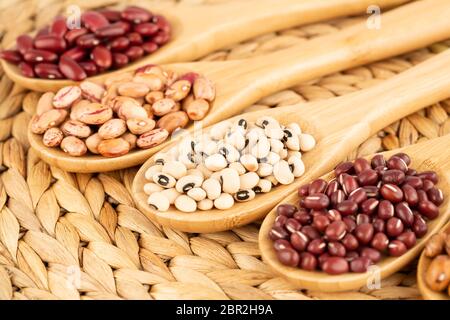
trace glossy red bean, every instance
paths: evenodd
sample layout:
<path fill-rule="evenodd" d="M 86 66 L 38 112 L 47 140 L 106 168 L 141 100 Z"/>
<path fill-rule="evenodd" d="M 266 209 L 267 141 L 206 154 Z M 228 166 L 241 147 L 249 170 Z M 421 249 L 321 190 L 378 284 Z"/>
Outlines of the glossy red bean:
<path fill-rule="evenodd" d="M 279 215 L 275 218 L 274 225 L 274 226 L 279 227 L 284 227 L 288 218 L 287 216 Z"/>
<path fill-rule="evenodd" d="M 84 35 L 88 33 L 88 30 L 85 28 L 77 28 L 67 31 L 67 32 L 64 36 L 64 37 L 69 45 L 73 45 L 79 37 Z"/>
<path fill-rule="evenodd" d="M 335 191 L 339 190 L 340 186 L 338 181 L 335 179 L 334 179 L 330 181 L 326 187 L 326 189 L 325 193 L 328 197 L 332 197 L 331 196 Z"/>
<path fill-rule="evenodd" d="M 72 59 L 78 62 L 80 61 L 86 56 L 87 52 L 83 48 L 79 47 L 75 47 L 73 48 L 68 50 L 64 52 L 61 56 L 64 56 Z"/>
<path fill-rule="evenodd" d="M 314 227 L 310 226 L 303 226 L 301 230 L 308 238 L 312 240 L 317 239 L 319 239 L 321 235 L 320 234 Z"/>
<path fill-rule="evenodd" d="M 144 51 L 142 48 L 142 47 L 135 46 L 131 46 L 124 52 L 128 57 L 131 60 L 129 61 L 133 61 L 138 59 L 143 56 L 144 52 Z"/>
<path fill-rule="evenodd" d="M 126 20 L 132 22 L 136 24 L 149 21 L 152 17 L 152 13 L 147 10 L 144 9 L 139 7 L 130 6 L 125 9 L 125 10 L 121 12 L 121 17 Z"/>
<path fill-rule="evenodd" d="M 128 48 L 130 44 L 130 40 L 126 37 L 125 36 L 121 36 L 114 39 L 110 42 L 111 50 L 116 51 L 122 51 Z"/>
<path fill-rule="evenodd" d="M 420 189 L 418 190 L 416 190 L 418 198 L 418 202 L 421 203 L 419 202 L 429 201 L 427 193 L 424 190 Z"/>
<path fill-rule="evenodd" d="M 346 225 L 347 232 L 353 232 L 355 230 L 356 226 L 356 221 L 349 217 L 344 217 L 342 220 Z"/>
<path fill-rule="evenodd" d="M 424 201 L 420 201 L 418 205 L 418 209 L 421 214 L 427 218 L 431 220 L 432 220 L 438 217 L 439 213 L 439 208 L 433 203 L 430 201 L 426 200 Z"/>
<path fill-rule="evenodd" d="M 383 155 L 378 154 L 373 157 L 371 161 L 371 165 L 373 169 L 380 166 L 386 166 L 386 161 Z"/>
<path fill-rule="evenodd" d="M 20 63 L 22 60 L 22 58 L 19 52 L 15 50 L 4 50 L 0 52 L 0 59 L 3 59 L 11 63 L 16 64 Z"/>
<path fill-rule="evenodd" d="M 159 46 L 155 43 L 151 41 L 150 41 L 143 43 L 141 46 L 145 52 L 145 53 L 149 54 L 154 52 L 158 50 Z"/>
<path fill-rule="evenodd" d="M 145 22 L 147 23 L 141 23 L 134 26 L 134 31 L 142 35 L 143 36 L 151 36 L 155 35 L 158 31 L 159 27 L 155 24 L 150 22 Z"/>
<path fill-rule="evenodd" d="M 64 77 L 60 70 L 59 69 L 58 65 L 54 64 L 46 63 L 39 63 L 34 66 L 34 71 L 36 75 L 40 78 L 47 79 L 61 79 Z"/>
<path fill-rule="evenodd" d="M 309 191 L 308 189 L 309 194 L 321 193 L 325 193 L 327 187 L 327 183 L 325 180 L 321 179 L 316 179 L 318 180 L 315 180 L 309 184 Z"/>
<path fill-rule="evenodd" d="M 418 195 L 416 190 L 412 185 L 408 184 L 404 184 L 402 187 L 402 190 L 404 195 L 404 199 L 408 204 L 410 206 L 416 206 L 419 201 Z"/>
<path fill-rule="evenodd" d="M 289 235 L 287 231 L 282 227 L 272 227 L 272 228 L 269 232 L 269 238 L 274 241 L 280 239 L 288 239 Z"/>
<path fill-rule="evenodd" d="M 378 208 L 379 202 L 378 200 L 373 198 L 368 198 L 370 199 L 367 199 L 360 204 L 360 208 L 363 213 L 370 215 Z"/>
<path fill-rule="evenodd" d="M 112 56 L 113 61 L 113 65 L 117 68 L 120 68 L 128 64 L 129 62 L 128 56 L 124 55 L 126 54 L 118 53 L 113 53 Z"/>
<path fill-rule="evenodd" d="M 139 33 L 133 32 L 129 33 L 125 36 L 129 39 L 130 42 L 130 45 L 135 46 L 139 46 L 143 44 L 143 40 L 142 36 Z"/>
<path fill-rule="evenodd" d="M 345 200 L 336 205 L 336 209 L 343 215 L 351 215 L 356 213 L 358 209 L 358 207 L 357 203 L 351 200 Z"/>
<path fill-rule="evenodd" d="M 407 232 L 404 232 L 397 237 L 397 241 L 398 240 L 404 243 L 408 249 L 412 248 L 416 243 L 416 236 L 414 232 L 410 231 L 405 231 Z"/>
<path fill-rule="evenodd" d="M 82 48 L 93 48 L 99 45 L 100 44 L 100 40 L 93 34 L 84 34 L 86 35 L 82 35 L 76 38 L 76 45 Z"/>
<path fill-rule="evenodd" d="M 309 225 L 312 221 L 312 217 L 309 213 L 307 209 L 303 208 L 300 208 L 294 213 L 293 218 L 294 218 L 299 221 L 302 225 Z"/>
<path fill-rule="evenodd" d="M 28 62 L 34 63 L 47 62 L 53 62 L 57 61 L 58 57 L 56 53 L 50 51 L 44 50 L 43 50 L 32 49 L 27 51 L 24 55 L 24 60 Z"/>
<path fill-rule="evenodd" d="M 321 239 L 314 239 L 310 241 L 307 247 L 307 251 L 316 256 L 318 256 L 324 253 L 326 249 L 326 243 Z"/>
<path fill-rule="evenodd" d="M 430 180 L 426 179 L 422 179 L 423 183 L 422 190 L 425 190 L 423 191 L 427 192 L 434 187 L 434 183 Z"/>
<path fill-rule="evenodd" d="M 111 24 L 96 30 L 95 35 L 100 38 L 115 37 L 122 36 L 126 34 L 127 25 L 122 23 L 123 22 L 116 22 L 118 23 Z"/>
<path fill-rule="evenodd" d="M 354 191 L 349 194 L 348 199 L 349 200 L 354 202 L 359 205 L 360 204 L 367 199 L 367 195 L 364 189 L 360 187 L 360 188 L 355 189 Z"/>
<path fill-rule="evenodd" d="M 79 62 L 80 68 L 81 66 L 88 76 L 93 76 L 97 74 L 98 73 L 98 69 L 95 63 L 91 61 L 86 61 L 84 62 Z"/>
<path fill-rule="evenodd" d="M 318 264 L 318 260 L 313 254 L 306 252 L 302 252 L 300 255 L 300 267 L 305 270 L 312 271 L 316 270 Z"/>
<path fill-rule="evenodd" d="M 383 173 L 382 179 L 383 183 L 387 183 L 397 185 L 399 185 L 403 183 L 405 179 L 405 174 L 403 171 L 395 169 L 391 169 L 393 170 L 388 170 Z"/>
<path fill-rule="evenodd" d="M 160 30 L 166 33 L 170 33 L 171 31 L 170 23 L 167 20 L 164 16 L 158 15 L 154 15 L 151 20 L 151 21 L 157 25 Z"/>
<path fill-rule="evenodd" d="M 345 173 L 344 173 L 340 175 L 338 180 L 339 182 L 342 186 L 342 188 L 345 194 L 348 195 L 352 192 L 359 187 L 359 185 L 355 177 Z"/>
<path fill-rule="evenodd" d="M 412 228 L 417 238 L 421 238 L 422 237 L 427 233 L 428 229 L 428 227 L 425 221 L 419 214 L 415 214 L 414 217 L 414 222 Z"/>
<path fill-rule="evenodd" d="M 336 275 L 345 273 L 349 271 L 349 263 L 344 258 L 340 257 L 329 257 L 322 265 L 322 270 L 327 273 L 332 275 Z"/>
<path fill-rule="evenodd" d="M 286 248 L 281 250 L 276 251 L 277 257 L 279 261 L 283 264 L 287 266 L 294 267 L 298 266 L 298 265 L 300 261 L 300 255 L 294 250 L 290 248 Z"/>
<path fill-rule="evenodd" d="M 383 198 L 392 202 L 395 203 L 402 201 L 403 197 L 403 193 L 401 189 L 397 186 L 392 184 L 384 184 L 380 189 L 380 193 Z"/>
<path fill-rule="evenodd" d="M 342 221 L 334 221 L 327 226 L 325 230 L 325 234 L 326 238 L 330 241 L 337 241 L 343 239 L 343 238 L 346 234 L 347 230 L 347 228 L 346 224 Z"/>
<path fill-rule="evenodd" d="M 297 207 L 293 205 L 287 204 L 282 204 L 277 207 L 277 214 L 280 215 L 288 217 L 292 217 L 297 210 Z"/>
<path fill-rule="evenodd" d="M 22 75 L 26 77 L 32 78 L 35 77 L 35 72 L 34 74 L 33 66 L 30 64 L 26 62 L 20 62 L 18 66 Z"/>
<path fill-rule="evenodd" d="M 359 247 L 359 243 L 357 239 L 353 234 L 347 233 L 342 239 L 341 241 L 347 251 L 351 251 L 355 250 Z"/>
<path fill-rule="evenodd" d="M 28 50 L 33 49 L 33 38 L 29 35 L 20 35 L 16 40 L 16 48 L 23 56 Z"/>
<path fill-rule="evenodd" d="M 334 209 L 332 209 L 327 211 L 326 215 L 330 222 L 338 221 L 342 220 L 342 217 L 338 210 Z"/>
<path fill-rule="evenodd" d="M 103 15 L 110 23 L 119 21 L 121 18 L 121 12 L 117 10 L 107 9 L 101 9 L 97 11 L 97 12 Z"/>
<path fill-rule="evenodd" d="M 390 169 L 396 169 L 405 172 L 408 170 L 408 166 L 405 161 L 401 158 L 396 156 L 393 156 L 387 161 L 386 166 Z"/>
<path fill-rule="evenodd" d="M 81 16 L 81 20 L 85 27 L 94 32 L 99 29 L 108 25 L 109 25 L 109 21 L 107 20 L 105 16 L 100 13 L 93 11 L 85 11 Z"/>
<path fill-rule="evenodd" d="M 405 226 L 410 226 L 414 223 L 414 218 L 413 213 L 409 206 L 407 202 L 401 202 L 395 205 L 395 213 L 396 217 L 400 219 Z"/>
<path fill-rule="evenodd" d="M 95 64 L 101 68 L 103 68 L 108 69 L 112 64 L 112 55 L 111 53 L 106 47 L 102 46 L 98 46 L 93 49 L 92 54 L 92 59 L 95 63 Z"/>
<path fill-rule="evenodd" d="M 322 266 L 322 265 L 326 260 L 327 259 L 331 256 L 329 253 L 325 252 L 326 253 L 321 254 L 317 259 L 319 265 Z"/>
<path fill-rule="evenodd" d="M 385 221 L 379 218 L 375 218 L 372 223 L 372 224 L 374 227 L 375 232 L 385 232 Z"/>
<path fill-rule="evenodd" d="M 354 173 L 354 167 L 352 162 L 344 162 L 340 164 L 336 166 L 336 167 L 334 170 L 335 176 L 338 177 L 343 173 Z"/>
<path fill-rule="evenodd" d="M 330 222 L 328 218 L 326 216 L 322 215 L 318 215 L 313 218 L 312 226 L 317 230 L 320 232 L 324 232 L 327 227 L 329 226 Z"/>
<path fill-rule="evenodd" d="M 386 250 L 387 247 L 389 243 L 389 240 L 387 236 L 382 232 L 377 232 L 372 239 L 371 244 L 372 247 L 377 250 L 382 252 L 382 251 Z"/>
<path fill-rule="evenodd" d="M 360 255 L 362 257 L 368 258 L 370 260 L 374 263 L 376 263 L 380 261 L 381 259 L 381 252 L 373 248 L 366 247 L 362 249 Z"/>
<path fill-rule="evenodd" d="M 370 165 L 369 161 L 363 158 L 359 158 L 355 159 L 353 164 L 355 172 L 357 175 L 364 171 L 364 170 L 371 169 L 371 165 Z"/>
<path fill-rule="evenodd" d="M 309 243 L 309 239 L 303 232 L 299 231 L 294 231 L 290 236 L 290 242 L 292 246 L 292 247 L 301 252 L 305 250 L 306 250 L 307 247 Z"/>
<path fill-rule="evenodd" d="M 350 263 L 350 269 L 352 272 L 359 273 L 363 273 L 367 271 L 372 262 L 371 260 L 365 257 L 354 258 Z"/>
<path fill-rule="evenodd" d="M 319 210 L 327 208 L 330 202 L 328 197 L 324 194 L 317 193 L 319 194 L 308 195 L 310 196 L 304 197 L 301 201 L 301 202 L 305 208 Z"/>
<path fill-rule="evenodd" d="M 423 185 L 423 183 L 422 179 L 416 176 L 407 176 L 406 175 L 404 184 L 406 185 L 407 184 L 411 185 L 413 188 L 417 189 L 421 189 Z"/>
<path fill-rule="evenodd" d="M 401 158 L 406 164 L 408 166 L 410 165 L 411 161 L 410 157 L 405 153 L 397 153 L 393 155 L 393 156 Z"/>
<path fill-rule="evenodd" d="M 398 240 L 394 240 L 390 242 L 388 246 L 389 255 L 392 256 L 397 257 L 403 255 L 405 252 L 406 254 L 407 249 L 406 245 L 402 242 Z"/>
<path fill-rule="evenodd" d="M 356 217 L 356 224 L 359 225 L 366 223 L 370 223 L 371 219 L 368 215 L 364 214 L 358 214 Z"/>
<path fill-rule="evenodd" d="M 368 198 L 375 198 L 379 197 L 379 191 L 378 187 L 374 186 L 364 186 L 363 188 L 365 191 Z"/>
<path fill-rule="evenodd" d="M 437 206 L 439 206 L 443 203 L 444 199 L 443 193 L 441 189 L 434 187 L 430 189 L 427 192 L 428 199 Z"/>
<path fill-rule="evenodd" d="M 346 253 L 346 249 L 344 245 L 342 243 L 334 241 L 335 242 L 329 242 L 327 246 L 328 250 L 328 253 L 332 256 L 345 257 Z"/>
<path fill-rule="evenodd" d="M 386 221 L 386 232 L 389 237 L 396 237 L 400 235 L 403 231 L 404 230 L 404 226 L 402 222 L 399 218 L 393 217 Z"/>
<path fill-rule="evenodd" d="M 292 248 L 291 243 L 287 240 L 283 239 L 279 239 L 274 241 L 273 247 L 276 251 L 288 248 Z"/>
<path fill-rule="evenodd" d="M 161 46 L 162 45 L 166 44 L 170 39 L 170 34 L 165 32 L 159 31 L 154 37 L 153 35 L 152 41 L 156 43 L 156 44 Z"/>
<path fill-rule="evenodd" d="M 47 25 L 43 27 L 37 31 L 36 36 L 47 35 L 50 33 L 50 27 Z"/>
<path fill-rule="evenodd" d="M 345 200 L 345 194 L 342 190 L 338 190 L 334 192 L 333 192 L 330 198 L 330 201 L 333 206 L 334 207 L 335 207 L 340 203 Z"/>
<path fill-rule="evenodd" d="M 358 174 L 357 178 L 360 186 L 368 186 L 375 185 L 378 181 L 378 174 L 375 170 L 371 169 L 366 169 Z"/>
<path fill-rule="evenodd" d="M 302 226 L 300 222 L 293 218 L 288 218 L 285 224 L 285 228 L 290 232 L 292 233 L 301 229 Z"/>
<path fill-rule="evenodd" d="M 358 258 L 359 258 L 359 253 L 355 251 L 347 251 L 346 255 L 345 257 L 346 261 L 350 262 Z"/>
<path fill-rule="evenodd" d="M 417 177 L 421 178 L 422 179 L 427 179 L 431 181 L 435 184 L 436 184 L 440 181 L 439 180 L 437 173 L 434 171 L 425 171 L 418 174 L 417 173 Z"/>
<path fill-rule="evenodd" d="M 83 68 L 74 60 L 70 58 L 66 57 L 61 57 L 59 63 L 59 69 L 63 75 L 67 78 L 75 81 L 79 81 L 84 80 L 87 76 L 87 75 Z"/>
<path fill-rule="evenodd" d="M 53 22 L 49 30 L 50 34 L 55 35 L 58 37 L 63 38 L 64 36 L 68 30 L 66 19 L 63 17 L 57 17 Z"/>
<path fill-rule="evenodd" d="M 365 224 L 357 225 L 354 231 L 355 236 L 361 244 L 368 244 L 372 240 L 374 232 L 374 229 L 371 223 L 366 223 Z"/>

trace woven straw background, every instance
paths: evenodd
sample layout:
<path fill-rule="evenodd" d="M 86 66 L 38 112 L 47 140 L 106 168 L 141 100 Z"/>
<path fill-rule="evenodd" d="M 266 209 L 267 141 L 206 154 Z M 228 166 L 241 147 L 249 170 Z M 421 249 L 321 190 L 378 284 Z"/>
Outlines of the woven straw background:
<path fill-rule="evenodd" d="M 415 262 L 404 270 L 382 281 L 381 288 L 374 290 L 362 289 L 358 291 L 334 294 L 308 291 L 296 291 L 284 280 L 275 276 L 261 260 L 257 242 L 258 223 L 229 231 L 210 234 L 189 234 L 155 225 L 135 208 L 130 193 L 130 186 L 137 168 L 102 174 L 72 174 L 50 166 L 39 160 L 29 146 L 26 135 L 26 129 L 39 95 L 14 84 L 0 71 L 0 299 L 261 299 L 416 299 L 421 297 L 416 285 Z M 450 46 L 448 41 L 401 56 L 327 76 L 266 97 L 247 110 L 254 110 L 335 97 L 374 85 L 428 58 Z M 450 101 L 443 101 L 390 125 L 362 144 L 349 158 L 404 146 L 450 133 Z M 218 60 L 242 58 L 265 53 L 306 41 L 310 38 L 337 31 L 363 19 L 357 17 L 324 22 L 265 35 L 214 53 L 203 59 Z M 0 34 L 2 46 L 14 40 L 16 36 L 46 23 L 67 5 L 65 1 L 51 0 L 4 1 L 0 1 Z M 74 2 L 86 9 L 117 4 L 115 0 L 81 0 Z M 209 2 L 204 0 L 183 0 L 192 3 Z"/>

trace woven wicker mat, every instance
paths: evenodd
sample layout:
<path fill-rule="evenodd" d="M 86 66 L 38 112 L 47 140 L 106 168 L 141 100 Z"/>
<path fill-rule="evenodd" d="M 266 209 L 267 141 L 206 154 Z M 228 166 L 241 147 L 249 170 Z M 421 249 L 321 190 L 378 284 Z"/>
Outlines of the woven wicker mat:
<path fill-rule="evenodd" d="M 420 299 L 415 277 L 415 263 L 382 281 L 381 288 L 374 290 L 362 289 L 358 291 L 334 294 L 308 291 L 296 291 L 284 280 L 275 276 L 261 260 L 257 242 L 258 223 L 229 231 L 210 234 L 189 234 L 155 225 L 135 208 L 130 193 L 130 187 L 136 168 L 104 174 L 71 174 L 41 162 L 29 147 L 25 131 L 39 95 L 13 84 L 0 69 L 0 210 L 0 299 L 254 299 Z M 334 97 L 365 88 L 391 77 L 445 49 L 450 45 L 449 40 L 405 55 L 327 76 L 266 97 L 247 110 L 253 110 Z M 450 133 L 450 101 L 443 101 L 420 111 L 389 126 L 362 144 L 349 158 L 407 145 Z M 204 59 L 217 60 L 241 58 L 257 55 L 293 45 L 323 34 L 335 32 L 365 18 L 357 17 L 324 22 L 265 35 L 209 55 Z M 18 35 L 46 23 L 68 4 L 63 1 L 53 0 L 2 1 L 0 5 L 0 32 L 3 46 Z M 78 4 L 85 8 L 117 4 L 112 0 L 78 0 Z"/>

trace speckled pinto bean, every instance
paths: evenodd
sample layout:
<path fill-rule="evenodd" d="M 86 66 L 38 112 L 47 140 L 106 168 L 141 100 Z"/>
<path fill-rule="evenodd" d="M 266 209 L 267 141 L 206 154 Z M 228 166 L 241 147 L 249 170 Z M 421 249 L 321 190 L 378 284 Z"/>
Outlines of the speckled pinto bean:
<path fill-rule="evenodd" d="M 6 50 L 0 51 L 0 58 L 17 65 L 24 76 L 33 78 L 58 79 L 66 78 L 71 80 L 80 81 L 103 72 L 121 68 L 145 55 L 153 53 L 169 41 L 171 36 L 171 24 L 162 16 L 153 14 L 146 9 L 134 6 L 128 6 L 123 11 L 104 9 L 93 11 L 86 11 L 81 14 L 81 25 L 77 28 L 69 29 L 66 24 L 66 18 L 59 16 L 33 36 L 27 35 L 21 35 L 16 38 L 16 48 L 12 50 Z M 199 91 L 211 97 L 211 87 L 208 91 Z M 180 100 L 184 98 L 178 94 Z M 189 81 L 189 86 L 193 85 Z"/>
<path fill-rule="evenodd" d="M 360 158 L 352 162 L 345 162 L 338 165 L 334 171 L 336 177 L 328 181 L 317 179 L 298 188 L 298 194 L 300 198 L 299 207 L 289 204 L 282 204 L 277 207 L 277 216 L 269 237 L 273 239 L 283 239 L 283 245 L 273 245 L 276 252 L 288 249 L 299 254 L 300 262 L 295 266 L 309 271 L 320 270 L 331 275 L 353 272 L 366 272 L 371 264 L 377 264 L 385 256 L 399 257 L 415 246 L 417 241 L 427 233 L 427 222 L 439 216 L 439 207 L 444 201 L 444 193 L 435 185 L 439 180 L 437 174 L 431 171 L 420 173 L 410 167 L 411 159 L 405 153 L 398 153 L 387 159 L 380 155 L 374 156 L 370 161 Z M 435 245 L 437 237 L 431 242 L 429 252 L 436 256 L 444 251 L 443 236 L 439 244 Z M 292 261 L 283 256 L 279 263 L 289 265 Z M 302 263 L 302 257 L 308 255 L 308 261 L 314 260 L 318 263 Z M 430 277 L 430 282 L 437 286 L 435 274 Z M 448 236 L 448 250 L 450 253 L 450 236 Z M 448 283 L 441 287 L 448 288 Z"/>

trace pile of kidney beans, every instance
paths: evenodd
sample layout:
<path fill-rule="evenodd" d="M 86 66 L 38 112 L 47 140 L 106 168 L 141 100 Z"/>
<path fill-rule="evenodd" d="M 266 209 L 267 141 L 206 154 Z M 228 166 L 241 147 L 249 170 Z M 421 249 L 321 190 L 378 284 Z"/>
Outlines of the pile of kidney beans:
<path fill-rule="evenodd" d="M 94 11 L 87 11 L 81 14 L 80 27 L 68 28 L 69 24 L 64 17 L 56 17 L 52 24 L 38 31 L 35 37 L 28 35 L 22 35 L 16 38 L 16 50 L 5 50 L 0 53 L 0 57 L 11 63 L 18 65 L 23 75 L 32 78 L 57 79 L 68 79 L 79 81 L 91 76 L 113 69 L 118 69 L 143 56 L 155 52 L 160 47 L 169 41 L 171 33 L 171 27 L 167 20 L 161 15 L 155 15 L 146 9 L 134 6 L 129 6 L 122 11 L 105 9 Z"/>
<path fill-rule="evenodd" d="M 411 162 L 409 156 L 403 153 L 398 153 L 386 160 L 382 155 L 376 155 L 369 161 L 362 158 L 339 164 L 334 171 L 336 177 L 329 182 L 319 179 L 299 188 L 298 193 L 301 199 L 298 207 L 288 204 L 278 206 L 276 220 L 268 235 L 273 241 L 278 259 L 282 264 L 307 270 L 320 270 L 333 275 L 349 272 L 366 272 L 369 266 L 378 263 L 384 254 L 396 257 L 402 255 L 416 243 L 416 239 L 424 236 L 427 231 L 427 221 L 434 219 L 439 215 L 439 207 L 444 200 L 442 191 L 435 186 L 438 182 L 438 177 L 435 171 L 418 172 L 408 167 Z"/>

